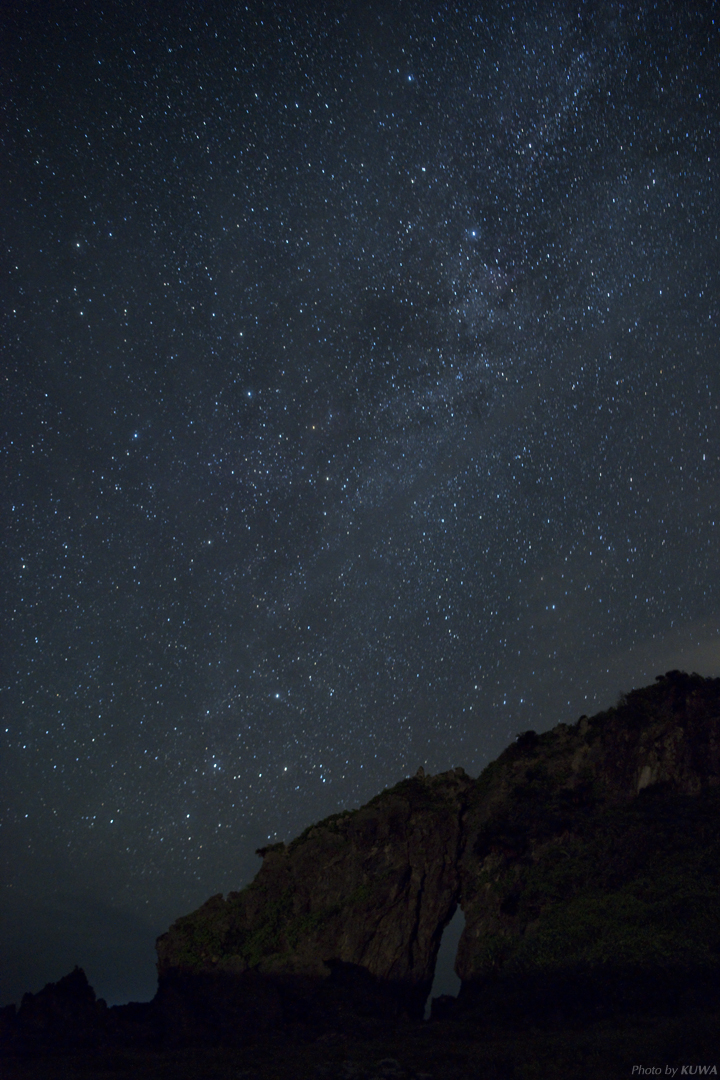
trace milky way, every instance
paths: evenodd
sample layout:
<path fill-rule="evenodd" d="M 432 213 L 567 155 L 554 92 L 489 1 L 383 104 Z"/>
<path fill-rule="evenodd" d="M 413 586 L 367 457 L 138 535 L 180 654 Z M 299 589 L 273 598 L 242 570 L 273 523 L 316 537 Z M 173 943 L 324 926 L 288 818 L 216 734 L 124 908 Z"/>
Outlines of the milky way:
<path fill-rule="evenodd" d="M 110 1002 L 153 994 L 153 936 L 211 894 L 242 886 L 257 870 L 256 846 L 292 835 L 335 809 L 356 806 L 422 765 L 432 773 L 460 764 L 475 775 L 518 734 L 593 712 L 673 666 L 720 675 L 718 239 L 718 35 L 709 6 L 688 13 L 668 4 L 430 5 L 242 5 L 192 4 L 5 10 L 2 77 L 3 572 L 7 603 L 2 654 L 2 999 L 9 1001 L 80 964 Z"/>

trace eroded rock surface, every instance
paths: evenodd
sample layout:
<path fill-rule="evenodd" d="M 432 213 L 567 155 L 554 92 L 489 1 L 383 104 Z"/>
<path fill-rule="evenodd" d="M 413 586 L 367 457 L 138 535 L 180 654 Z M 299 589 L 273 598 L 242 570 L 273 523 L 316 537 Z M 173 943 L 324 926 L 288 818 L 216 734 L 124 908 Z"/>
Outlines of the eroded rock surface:
<path fill-rule="evenodd" d="M 262 850 L 263 865 L 254 882 L 242 892 L 213 897 L 195 913 L 177 921 L 157 942 L 160 979 L 177 970 L 241 975 L 252 970 L 260 974 L 325 979 L 349 968 L 360 968 L 380 984 L 391 985 L 405 993 L 411 1009 L 420 1010 L 431 985 L 442 930 L 454 913 L 460 890 L 459 866 L 463 817 L 473 783 L 461 768 L 435 777 L 413 776 L 359 810 L 334 816 L 310 828 L 289 845 L 281 844 Z"/>
<path fill-rule="evenodd" d="M 612 710 L 542 734 L 525 733 L 474 781 L 460 769 L 428 778 L 419 774 L 382 793 L 360 810 L 331 816 L 290 843 L 262 849 L 263 865 L 254 882 L 240 893 L 214 896 L 196 912 L 177 921 L 158 941 L 160 988 L 173 986 L 178 979 L 235 977 L 240 987 L 251 973 L 279 990 L 272 1015 L 287 1013 L 288 987 L 303 981 L 308 1001 L 320 984 L 366 986 L 365 1003 L 391 989 L 400 1008 L 419 1016 L 430 988 L 442 931 L 460 902 L 467 920 L 455 964 L 465 992 L 502 975 L 556 973 L 567 968 L 680 963 L 710 966 L 720 941 L 717 893 L 712 896 L 719 861 L 710 849 L 716 841 L 720 768 L 720 682 L 673 671 L 650 687 L 630 693 Z M 685 913 L 683 935 L 673 921 L 682 907 Z"/>
<path fill-rule="evenodd" d="M 665 963 L 680 957 L 679 930 L 667 905 L 679 889 L 685 893 L 687 911 L 699 915 L 707 875 L 696 866 L 713 867 L 711 820 L 717 820 L 720 773 L 720 681 L 672 671 L 652 685 L 623 697 L 616 708 L 540 735 L 528 731 L 475 781 L 464 821 L 460 900 L 467 920 L 455 967 L 465 986 L 501 972 L 540 970 L 546 973 L 574 965 Z M 694 923 L 684 953 L 712 961 L 701 942 L 703 931 Z"/>
<path fill-rule="evenodd" d="M 163 1045 L 246 1042 L 278 1028 L 310 1040 L 329 1032 L 374 1038 L 380 1026 L 421 1018 L 431 984 L 442 932 L 460 903 L 466 916 L 455 968 L 463 983 L 458 1002 L 439 998 L 432 1015 L 448 1017 L 456 1010 L 471 1024 L 551 1022 L 655 1010 L 657 1016 L 720 1007 L 720 681 L 672 671 L 651 686 L 631 692 L 611 710 L 540 735 L 525 732 L 475 780 L 458 769 L 436 776 L 417 775 L 382 793 L 359 810 L 332 815 L 291 842 L 262 849 L 263 864 L 255 880 L 240 892 L 214 896 L 195 912 L 180 919 L 157 941 L 159 986 L 154 1002 L 106 1009 L 79 970 L 0 1015 L 0 1044 L 21 1050 L 36 1046 Z"/>

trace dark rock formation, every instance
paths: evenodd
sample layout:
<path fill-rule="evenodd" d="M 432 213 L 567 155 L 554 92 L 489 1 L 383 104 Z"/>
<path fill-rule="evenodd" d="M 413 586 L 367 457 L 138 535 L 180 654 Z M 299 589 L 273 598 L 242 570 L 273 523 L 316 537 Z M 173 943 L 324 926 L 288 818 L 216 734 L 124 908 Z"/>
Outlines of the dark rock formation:
<path fill-rule="evenodd" d="M 166 1041 L 166 1035 L 156 1001 L 141 1003 L 134 1002 L 109 1008 L 103 999 L 97 999 L 83 969 L 76 966 L 74 970 L 56 983 L 49 983 L 37 994 L 25 993 L 18 1010 L 13 1004 L 0 1010 L 0 1049 L 15 1055 L 53 1053 L 60 1051 L 70 1053 L 81 1050 L 103 1051 L 111 1047 L 152 1048 Z"/>
<path fill-rule="evenodd" d="M 11 1037 L 15 1044 L 23 1048 L 66 1048 L 96 1046 L 103 1042 L 108 1011 L 104 999 L 98 1000 L 82 969 L 76 966 L 74 971 L 55 983 L 49 983 L 37 994 L 25 993 L 12 1025 L 7 1025 L 4 1034 Z M 10 1011 L 5 1009 L 6 1015 L 10 1018 Z"/>
<path fill-rule="evenodd" d="M 434 777 L 415 777 L 382 794 L 360 810 L 335 816 L 309 829 L 289 845 L 279 844 L 262 850 L 263 866 L 255 881 L 244 891 L 211 898 L 198 912 L 179 920 L 157 943 L 161 987 L 175 971 L 240 975 L 252 971 L 281 980 L 338 980 L 338 971 L 366 973 L 379 985 L 393 989 L 398 1005 L 420 1014 L 431 985 L 442 930 L 454 912 L 460 890 L 461 821 L 473 783 L 462 769 Z"/>
<path fill-rule="evenodd" d="M 720 681 L 670 671 L 653 685 L 624 696 L 614 709 L 540 735 L 527 731 L 474 781 L 461 768 L 433 777 L 420 771 L 355 811 L 335 814 L 290 842 L 261 849 L 263 864 L 255 880 L 240 892 L 214 896 L 197 911 L 178 920 L 157 942 L 159 986 L 154 1002 L 111 1009 L 96 1000 L 81 970 L 23 1000 L 17 1016 L 5 1009 L 0 1017 L 0 1038 L 15 1046 L 55 1042 L 59 1045 L 245 1043 L 277 1028 L 315 1036 L 331 1029 L 362 1036 L 421 1016 L 431 985 L 442 932 L 460 903 L 466 919 L 455 968 L 463 983 L 458 1000 L 439 998 L 431 1014 L 440 1024 L 457 1014 L 465 1024 L 527 1023 L 529 1018 L 552 1024 L 649 1010 L 664 1016 L 720 1005 Z"/>
<path fill-rule="evenodd" d="M 711 939 L 720 945 L 719 922 L 708 939 L 702 926 L 710 879 L 719 872 L 712 822 L 717 823 L 720 770 L 720 682 L 672 671 L 653 686 L 630 693 L 614 708 L 591 719 L 583 717 L 572 728 L 562 724 L 544 735 L 524 734 L 475 783 L 465 822 L 463 855 L 460 861 L 461 899 L 467 922 L 458 952 L 457 969 L 465 988 L 495 973 L 543 972 L 543 976 L 569 968 L 652 967 L 692 963 L 711 966 L 720 959 L 705 947 Z"/>
<path fill-rule="evenodd" d="M 660 986 L 701 986 L 711 993 L 720 961 L 720 862 L 718 855 L 720 776 L 720 681 L 672 671 L 651 686 L 628 694 L 612 710 L 542 734 L 527 731 L 474 781 L 461 768 L 431 778 L 420 773 L 378 796 L 358 811 L 340 813 L 310 828 L 294 841 L 262 849 L 263 865 L 254 882 L 241 892 L 213 897 L 199 910 L 177 921 L 158 941 L 159 1002 L 180 992 L 209 1001 L 235 987 L 235 1029 L 292 1020 L 341 1022 L 343 1009 L 378 1016 L 420 1016 L 431 985 L 442 930 L 460 903 L 467 919 L 455 966 L 463 984 L 460 999 L 516 1003 L 528 995 L 549 1010 L 588 1007 L 626 1007 L 628 1000 Z"/>

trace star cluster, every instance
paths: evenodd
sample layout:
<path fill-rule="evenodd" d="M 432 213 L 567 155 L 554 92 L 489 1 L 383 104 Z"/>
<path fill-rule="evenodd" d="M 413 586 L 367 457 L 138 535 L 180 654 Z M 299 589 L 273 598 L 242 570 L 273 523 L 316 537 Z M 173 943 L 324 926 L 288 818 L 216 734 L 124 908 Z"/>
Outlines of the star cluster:
<path fill-rule="evenodd" d="M 460 763 L 474 775 L 520 731 L 575 719 L 672 666 L 718 675 L 720 378 L 718 339 L 718 34 L 710 6 L 579 4 L 232 5 L 189 1 L 178 5 L 64 5 L 45 14 L 11 5 L 5 10 L 2 293 L 4 455 L 2 564 L 7 606 L 2 653 L 2 916 L 10 945 L 1 992 L 8 1001 L 83 962 L 96 989 L 114 1001 L 152 994 L 152 937 L 186 909 L 252 878 L 257 844 L 291 836 L 330 811 L 359 804 L 421 765 L 433 773 Z"/>

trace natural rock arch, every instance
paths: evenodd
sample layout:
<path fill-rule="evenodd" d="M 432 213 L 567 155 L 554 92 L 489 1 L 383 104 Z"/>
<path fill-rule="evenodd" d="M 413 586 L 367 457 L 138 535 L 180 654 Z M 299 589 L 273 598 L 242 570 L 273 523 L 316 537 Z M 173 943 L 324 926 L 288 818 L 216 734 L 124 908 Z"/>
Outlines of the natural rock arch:
<path fill-rule="evenodd" d="M 558 872 L 556 863 L 573 858 L 564 918 L 572 920 L 573 895 L 586 887 L 583 867 L 610 858 L 615 812 L 635 814 L 633 830 L 653 829 L 642 816 L 649 797 L 676 799 L 675 815 L 692 814 L 682 799 L 716 790 L 720 777 L 720 682 L 673 672 L 646 689 L 629 693 L 614 710 L 545 732 L 523 734 L 475 781 L 460 768 L 435 776 L 415 775 L 381 794 L 357 811 L 339 813 L 310 828 L 294 841 L 262 849 L 263 865 L 255 880 L 241 892 L 212 898 L 196 912 L 177 921 L 157 942 L 161 997 L 170 987 L 213 986 L 252 986 L 256 1000 L 258 981 L 279 998 L 271 1008 L 285 1016 L 330 988 L 330 999 L 338 1002 L 341 986 L 353 1001 L 377 1002 L 380 1013 L 399 1009 L 420 1017 L 431 985 L 442 932 L 460 902 L 467 921 L 458 949 L 457 968 L 465 995 L 499 973 L 528 971 L 539 955 L 547 970 L 560 970 L 570 956 L 555 945 L 558 898 L 547 885 Z M 601 954 L 599 944 L 579 925 L 573 963 L 592 966 Z M 629 933 L 617 931 L 610 917 L 605 932 L 607 954 L 620 957 Z M 626 962 L 644 947 L 638 938 Z M 648 906 L 647 919 L 663 918 Z"/>

